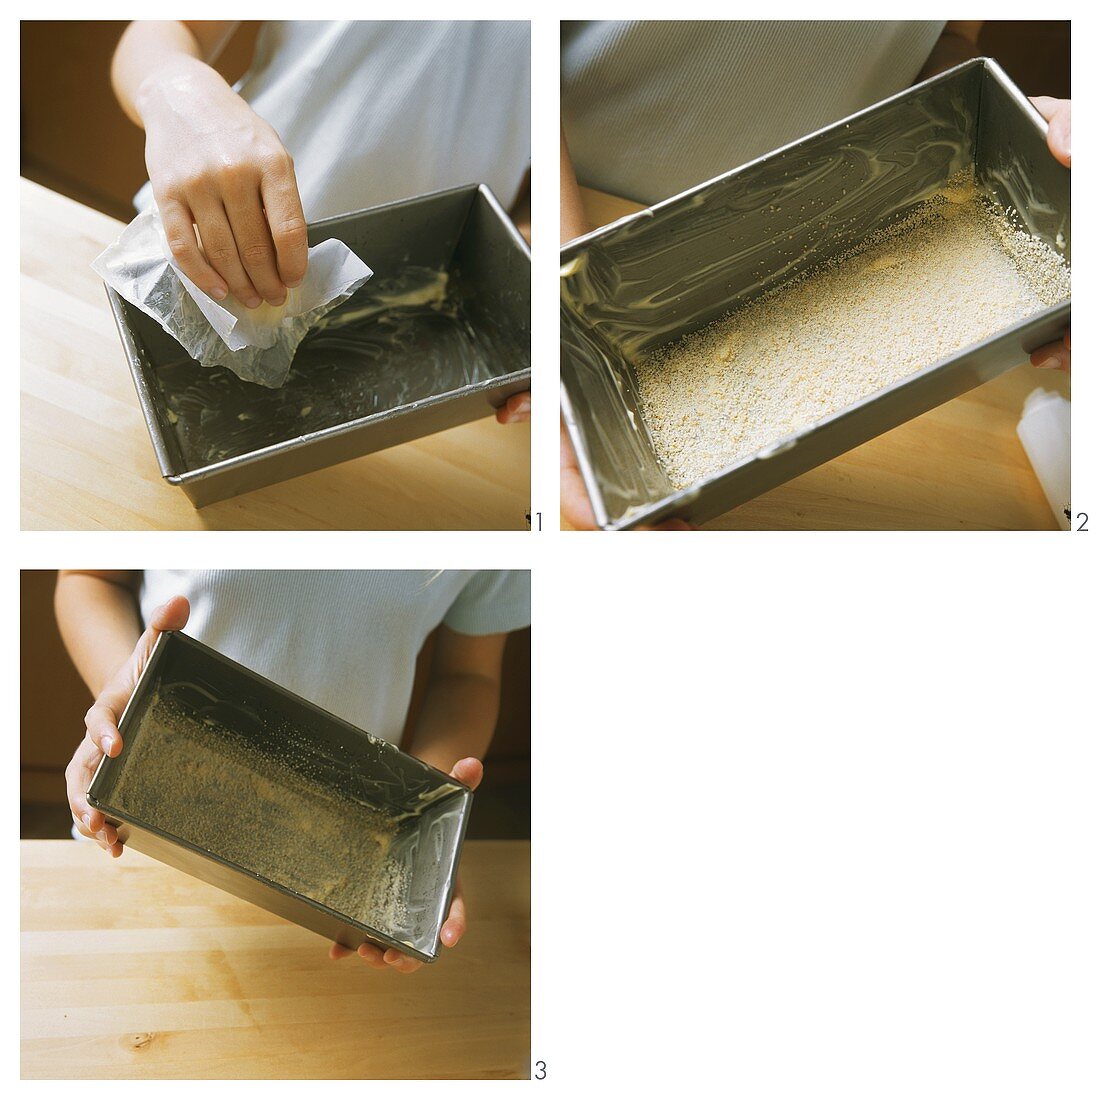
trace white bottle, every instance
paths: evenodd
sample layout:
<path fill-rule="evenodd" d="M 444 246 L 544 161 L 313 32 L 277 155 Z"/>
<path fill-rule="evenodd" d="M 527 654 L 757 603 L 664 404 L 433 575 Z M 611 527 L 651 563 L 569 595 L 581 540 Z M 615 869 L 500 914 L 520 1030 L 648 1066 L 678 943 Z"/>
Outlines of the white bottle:
<path fill-rule="evenodd" d="M 1019 438 L 1053 513 L 1062 529 L 1068 530 L 1070 526 L 1070 401 L 1058 393 L 1037 388 L 1024 401 L 1022 416 L 1017 428 Z"/>

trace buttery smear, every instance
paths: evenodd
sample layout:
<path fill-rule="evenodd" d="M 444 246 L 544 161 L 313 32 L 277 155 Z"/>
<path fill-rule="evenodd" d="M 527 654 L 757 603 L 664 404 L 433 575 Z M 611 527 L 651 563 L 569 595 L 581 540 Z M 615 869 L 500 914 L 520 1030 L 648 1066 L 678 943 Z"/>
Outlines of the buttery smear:
<path fill-rule="evenodd" d="M 1069 296 L 1071 276 L 1062 256 L 1018 227 L 994 201 L 978 191 L 969 172 L 952 178 L 942 190 L 899 222 L 870 236 L 859 248 L 772 291 L 710 325 L 644 357 L 635 365 L 639 391 L 655 451 L 674 487 L 683 488 L 727 466 Z"/>

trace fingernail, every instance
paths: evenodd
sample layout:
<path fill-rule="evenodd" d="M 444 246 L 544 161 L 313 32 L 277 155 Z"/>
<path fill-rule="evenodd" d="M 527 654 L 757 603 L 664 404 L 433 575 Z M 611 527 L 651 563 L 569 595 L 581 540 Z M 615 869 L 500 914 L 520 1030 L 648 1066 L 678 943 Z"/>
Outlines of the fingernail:
<path fill-rule="evenodd" d="M 102 751 L 108 755 L 114 743 L 113 739 L 109 736 L 104 736 L 101 743 Z"/>
<path fill-rule="evenodd" d="M 209 292 L 210 296 L 219 301 L 224 300 L 227 296 L 227 289 L 220 287 L 213 287 Z"/>
<path fill-rule="evenodd" d="M 86 813 L 82 816 L 82 820 L 85 826 L 90 829 L 90 813 Z"/>
<path fill-rule="evenodd" d="M 261 305 L 261 298 L 254 296 L 248 298 L 245 303 L 248 308 L 255 309 Z"/>
<path fill-rule="evenodd" d="M 452 945 L 455 938 L 454 933 L 452 929 L 444 929 L 441 934 L 441 938 L 446 945 Z"/>
<path fill-rule="evenodd" d="M 301 284 L 302 280 L 298 279 L 296 280 L 284 280 L 286 288 L 292 289 L 297 287 Z"/>
<path fill-rule="evenodd" d="M 518 403 L 515 409 L 516 413 L 528 413 L 531 408 L 531 402 L 530 398 L 523 398 Z"/>
<path fill-rule="evenodd" d="M 1035 364 L 1039 369 L 1052 370 L 1059 369 L 1061 365 L 1061 358 L 1054 354 L 1048 356 Z"/>
<path fill-rule="evenodd" d="M 283 295 L 283 296 L 276 298 L 268 299 L 269 304 L 276 307 L 283 305 L 287 298 Z"/>

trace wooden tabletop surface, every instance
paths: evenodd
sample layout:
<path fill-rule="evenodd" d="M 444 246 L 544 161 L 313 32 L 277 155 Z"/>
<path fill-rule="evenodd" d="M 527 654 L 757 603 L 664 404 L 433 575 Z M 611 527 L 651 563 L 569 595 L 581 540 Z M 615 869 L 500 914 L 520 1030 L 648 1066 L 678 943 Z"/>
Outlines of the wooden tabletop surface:
<path fill-rule="evenodd" d="M 916 529 L 1057 529 L 1057 524 L 1018 439 L 1016 429 L 1025 397 L 1039 386 L 1069 395 L 1069 379 L 1061 372 L 1040 371 L 1026 364 L 750 501 L 705 525 L 706 530 Z M 589 224 L 599 227 L 641 208 L 639 204 L 591 190 L 582 191 Z"/>
<path fill-rule="evenodd" d="M 469 912 L 469 929 L 461 944 L 411 975 L 374 971 L 355 957 L 332 963 L 323 938 L 131 850 L 114 862 L 92 844 L 66 840 L 21 841 L 22 917 L 22 1073 L 25 1078 L 326 1078 L 520 1078 L 529 1076 L 530 971 L 529 966 L 529 843 L 514 841 L 469 841 L 463 849 L 462 876 Z"/>
<path fill-rule="evenodd" d="M 30 182 L 21 179 L 21 500 L 23 529 L 525 529 L 529 501 L 529 425 L 500 426 L 490 417 L 195 511 L 182 490 L 163 482 L 102 284 L 88 265 L 123 229 L 120 222 Z"/>

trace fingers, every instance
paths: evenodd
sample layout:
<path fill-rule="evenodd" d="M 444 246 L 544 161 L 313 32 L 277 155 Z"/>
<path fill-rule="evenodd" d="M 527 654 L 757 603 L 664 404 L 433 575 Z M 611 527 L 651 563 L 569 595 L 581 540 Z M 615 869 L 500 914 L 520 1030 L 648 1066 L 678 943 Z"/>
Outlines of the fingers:
<path fill-rule="evenodd" d="M 308 237 L 306 223 L 291 158 L 287 153 L 269 165 L 261 180 L 261 194 L 266 218 L 275 249 L 278 274 L 285 287 L 297 287 L 305 276 L 308 259 Z"/>
<path fill-rule="evenodd" d="M 451 770 L 450 775 L 470 789 L 475 790 L 482 780 L 484 771 L 482 762 L 476 758 L 468 757 L 458 761 Z"/>
<path fill-rule="evenodd" d="M 202 247 L 208 262 L 226 283 L 235 298 L 249 308 L 256 308 L 262 300 L 246 271 L 238 253 L 237 243 L 227 215 L 223 206 L 216 198 L 212 197 L 196 209 L 195 215 L 201 237 Z"/>
<path fill-rule="evenodd" d="M 1049 124 L 1048 137 L 1049 148 L 1055 158 L 1067 167 L 1071 168 L 1071 101 L 1041 96 L 1032 98 L 1033 104 Z"/>
<path fill-rule="evenodd" d="M 116 858 L 122 854 L 123 846 L 118 837 L 116 828 L 107 822 L 100 811 L 91 806 L 86 797 L 86 789 L 94 768 L 88 769 L 80 760 L 82 749 L 77 754 L 66 770 L 66 788 L 73 820 L 78 832 L 85 837 L 94 841 L 103 849 Z M 81 744 L 86 747 L 90 744 L 86 741 Z"/>
<path fill-rule="evenodd" d="M 122 739 L 117 727 L 117 718 L 113 710 L 107 703 L 97 700 L 85 714 L 86 737 L 107 757 L 116 757 L 122 752 Z"/>
<path fill-rule="evenodd" d="M 530 421 L 531 397 L 529 391 L 510 396 L 503 406 L 496 410 L 496 419 L 499 424 L 510 424 Z"/>
<path fill-rule="evenodd" d="M 467 927 L 465 902 L 460 883 L 455 886 L 449 914 L 441 929 L 440 938 L 443 944 L 448 947 L 454 947 L 465 933 Z"/>
<path fill-rule="evenodd" d="M 370 967 L 376 970 L 385 970 L 389 969 L 383 958 L 383 950 L 369 943 L 365 943 L 359 946 L 357 953 Z"/>
<path fill-rule="evenodd" d="M 400 973 L 413 973 L 422 967 L 423 963 L 404 954 L 390 947 L 383 953 L 384 965 Z"/>
<path fill-rule="evenodd" d="M 275 249 L 261 203 L 258 179 L 245 172 L 227 177 L 225 189 L 225 206 L 240 261 L 258 295 L 273 305 L 280 305 L 285 301 L 286 291 L 278 273 L 275 260 Z M 244 303 L 254 309 L 252 298 Z"/>
<path fill-rule="evenodd" d="M 81 833 L 90 838 L 104 825 L 102 815 L 88 803 L 86 796 L 87 787 L 96 766 L 102 755 L 94 745 L 85 738 L 81 742 L 65 770 L 66 792 L 74 822 Z"/>
<path fill-rule="evenodd" d="M 1035 350 L 1030 356 L 1030 361 L 1032 365 L 1041 369 L 1070 371 L 1071 360 L 1070 343 L 1070 336 L 1063 341 L 1057 341 L 1043 346 Z"/>
<path fill-rule="evenodd" d="M 175 199 L 157 203 L 169 248 L 175 261 L 186 276 L 205 293 L 219 301 L 227 296 L 229 285 L 205 258 L 196 235 L 190 210 Z"/>

